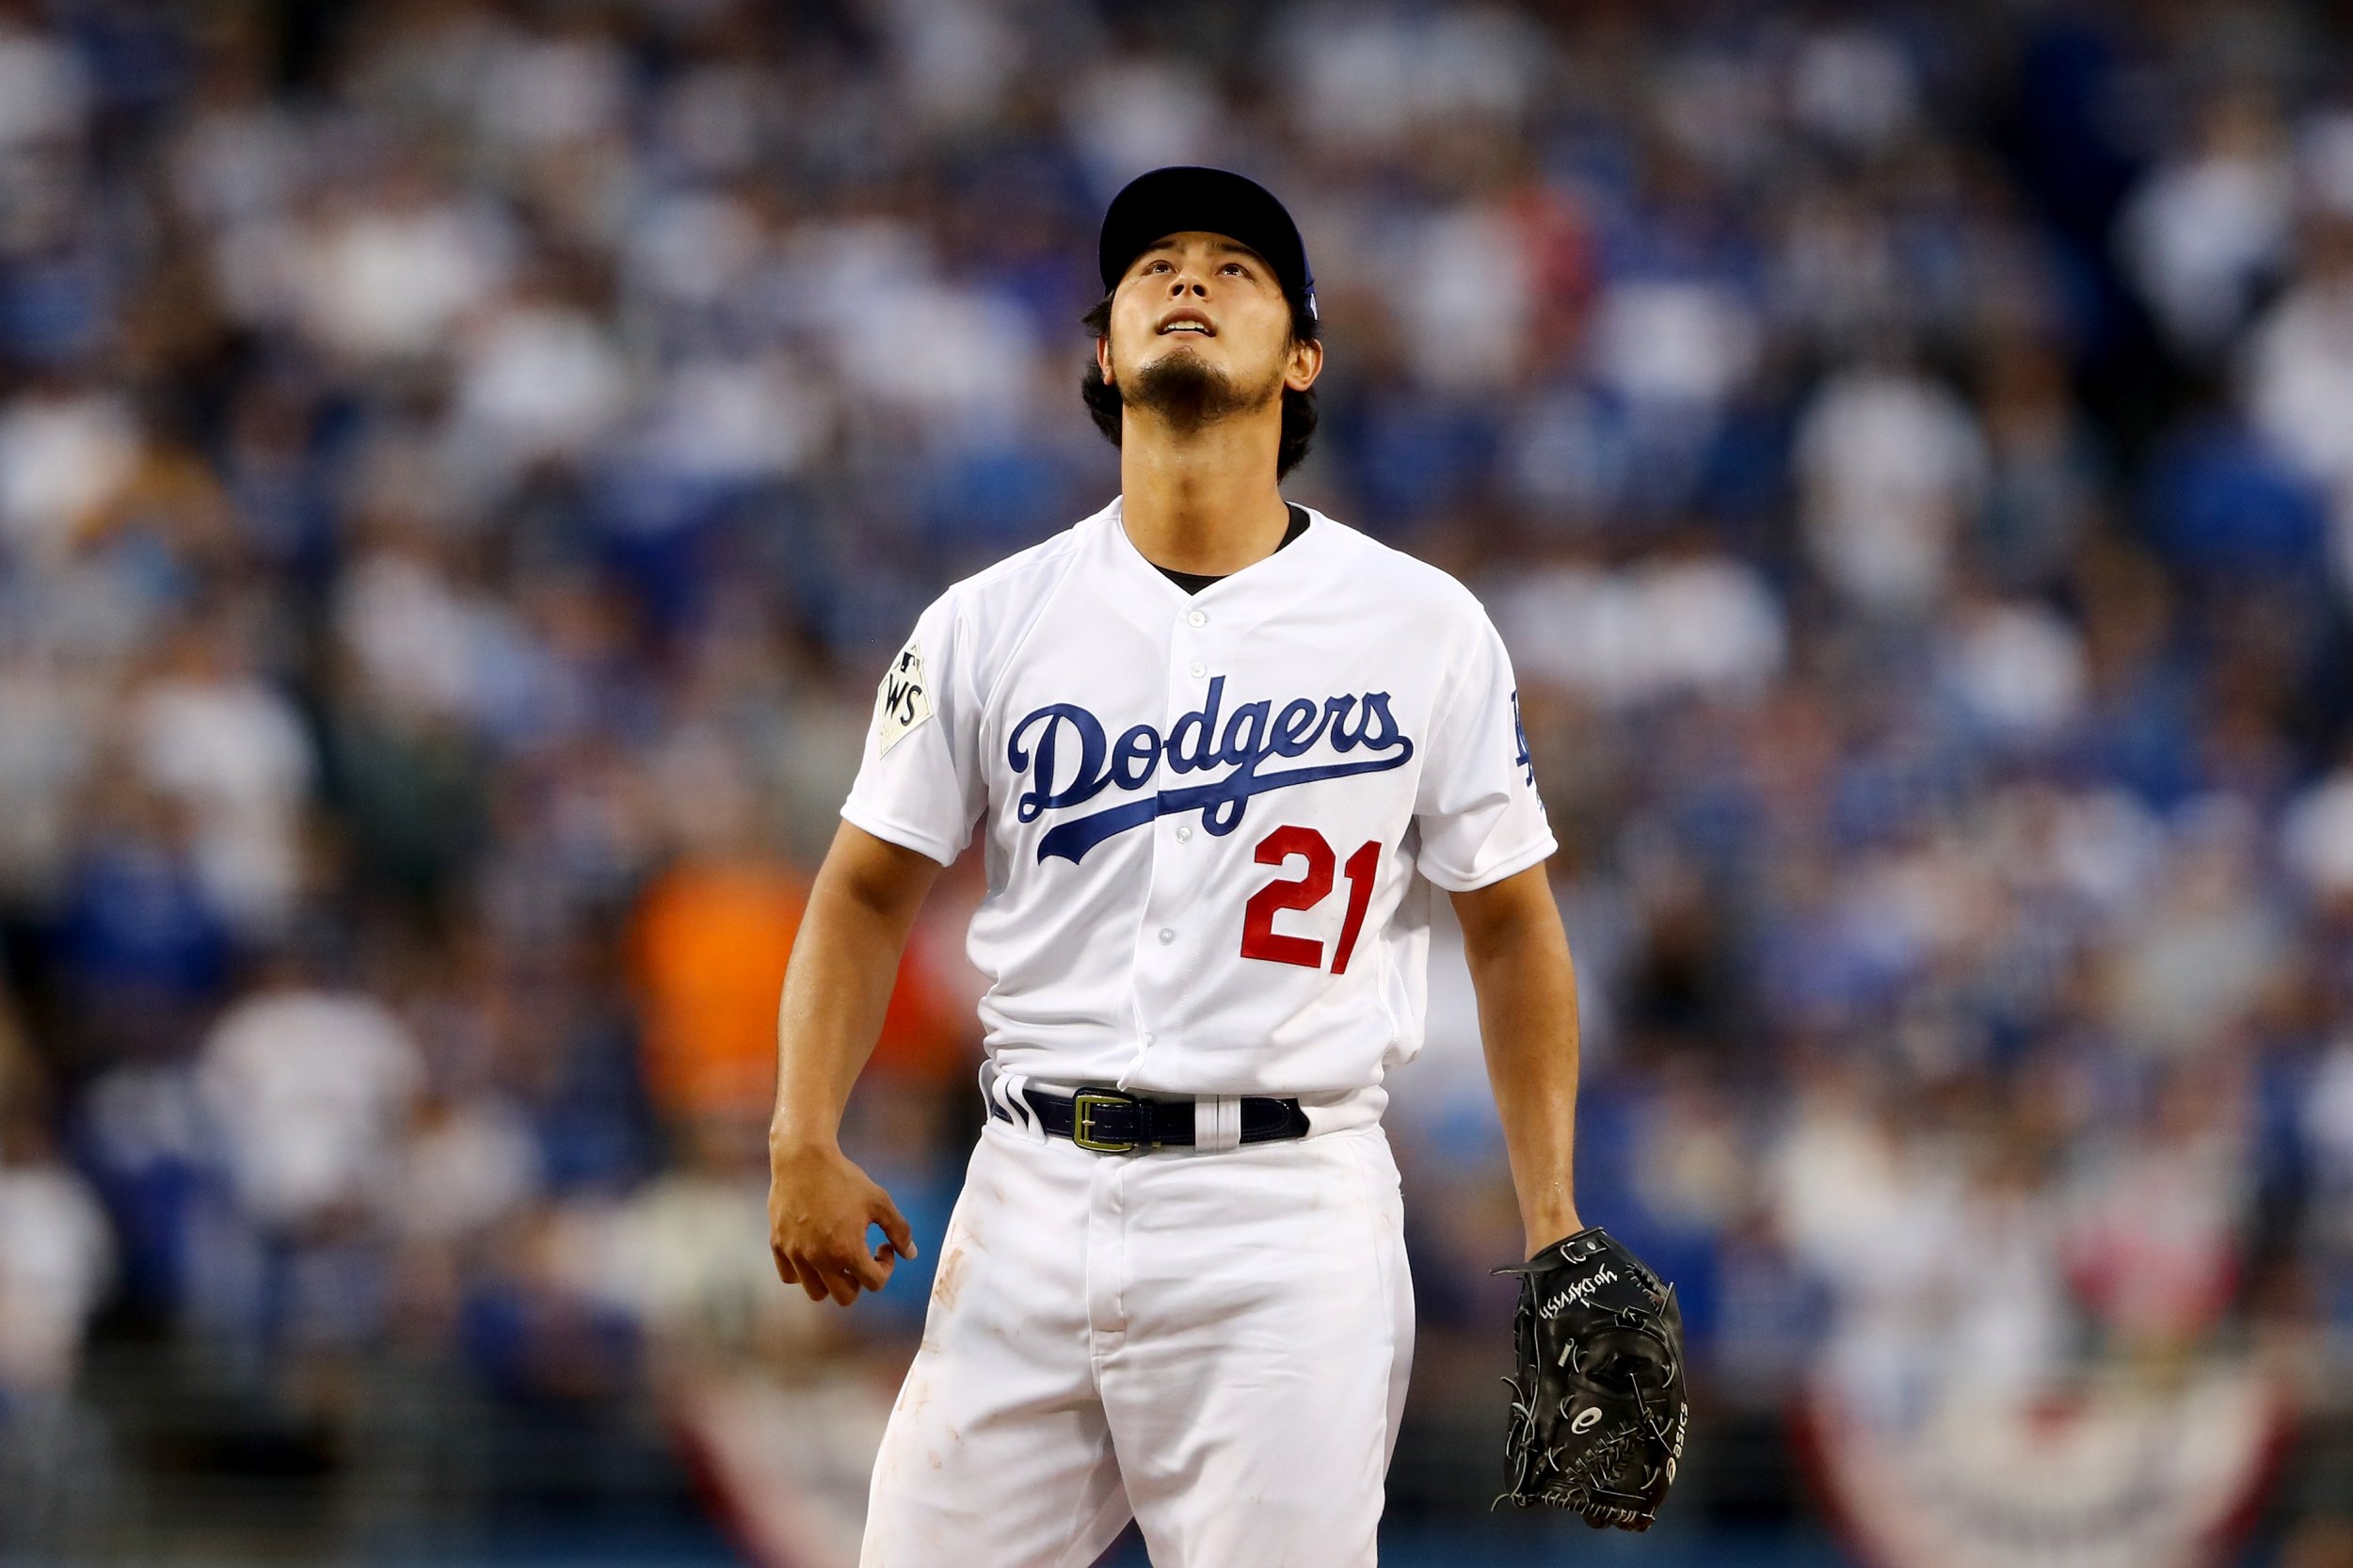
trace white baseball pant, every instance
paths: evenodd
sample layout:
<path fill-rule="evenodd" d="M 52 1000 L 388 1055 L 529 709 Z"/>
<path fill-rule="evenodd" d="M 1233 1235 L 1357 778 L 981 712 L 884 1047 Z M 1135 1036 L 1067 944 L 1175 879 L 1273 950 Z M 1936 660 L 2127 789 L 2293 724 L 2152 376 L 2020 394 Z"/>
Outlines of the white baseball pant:
<path fill-rule="evenodd" d="M 1376 1528 L 1412 1356 L 1413 1317 L 1397 1167 L 1378 1125 L 1213 1152 L 1093 1153 L 1032 1128 L 991 1119 L 975 1149 L 942 1246 L 922 1342 L 893 1409 L 872 1475 L 861 1568 L 1086 1568 L 1134 1516 L 1157 1568 L 1363 1568 L 1376 1562 Z"/>

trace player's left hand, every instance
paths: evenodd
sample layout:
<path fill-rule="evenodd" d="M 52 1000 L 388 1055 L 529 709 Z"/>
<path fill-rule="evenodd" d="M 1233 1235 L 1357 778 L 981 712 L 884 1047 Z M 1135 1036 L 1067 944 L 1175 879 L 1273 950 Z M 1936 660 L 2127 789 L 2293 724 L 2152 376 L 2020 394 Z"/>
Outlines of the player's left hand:
<path fill-rule="evenodd" d="M 1676 1475 L 1688 1427 L 1680 1315 L 1672 1288 L 1604 1231 L 1590 1226 L 1545 1247 L 1523 1264 L 1503 1271 L 1522 1279 L 1515 1335 L 1517 1366 L 1507 1447 L 1511 1500 L 1522 1507 L 1542 1503 L 1571 1510 L 1597 1528 L 1647 1530 Z"/>

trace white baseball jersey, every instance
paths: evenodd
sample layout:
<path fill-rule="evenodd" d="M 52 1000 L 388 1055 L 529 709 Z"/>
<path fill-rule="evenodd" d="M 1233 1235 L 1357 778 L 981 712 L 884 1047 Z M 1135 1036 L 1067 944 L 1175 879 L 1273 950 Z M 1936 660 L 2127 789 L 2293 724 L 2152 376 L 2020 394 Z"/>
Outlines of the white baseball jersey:
<path fill-rule="evenodd" d="M 1134 549 L 1115 503 L 1073 528 L 952 586 L 926 610 L 882 683 L 860 769 L 841 815 L 869 833 L 951 863 L 984 824 L 988 891 L 969 928 L 969 955 L 990 983 L 980 1012 L 997 1070 L 1060 1086 L 1097 1082 L 1162 1095 L 1347 1096 L 1377 1116 L 1383 1074 L 1421 1047 L 1430 888 L 1471 890 L 1541 862 L 1556 848 L 1535 789 L 1507 650 L 1478 600 L 1452 577 L 1318 513 L 1290 545 L 1190 595 Z"/>

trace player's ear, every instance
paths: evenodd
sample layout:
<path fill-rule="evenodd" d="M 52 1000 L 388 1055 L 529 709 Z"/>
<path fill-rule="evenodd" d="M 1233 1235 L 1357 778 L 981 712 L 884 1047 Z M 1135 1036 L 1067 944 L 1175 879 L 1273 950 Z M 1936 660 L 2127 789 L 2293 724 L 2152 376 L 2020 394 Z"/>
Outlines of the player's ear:
<path fill-rule="evenodd" d="M 1097 369 L 1103 382 L 1107 385 L 1115 384 L 1112 370 L 1111 344 L 1108 333 L 1096 339 L 1095 345 Z"/>
<path fill-rule="evenodd" d="M 1319 376 L 1323 363 L 1323 349 L 1319 340 L 1293 340 L 1284 379 L 1286 389 L 1300 392 L 1307 391 Z"/>

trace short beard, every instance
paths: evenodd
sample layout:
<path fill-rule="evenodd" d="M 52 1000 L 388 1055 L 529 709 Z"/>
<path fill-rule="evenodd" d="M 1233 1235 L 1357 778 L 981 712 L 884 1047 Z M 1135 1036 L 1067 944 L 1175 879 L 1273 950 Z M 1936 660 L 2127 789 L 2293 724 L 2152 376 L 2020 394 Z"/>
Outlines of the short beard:
<path fill-rule="evenodd" d="M 1220 420 L 1265 408 L 1281 393 L 1279 376 L 1263 388 L 1250 389 L 1238 385 L 1225 372 L 1207 364 L 1192 353 L 1174 353 L 1164 356 L 1119 383 L 1124 408 L 1150 412 L 1179 436 L 1192 436 Z"/>

